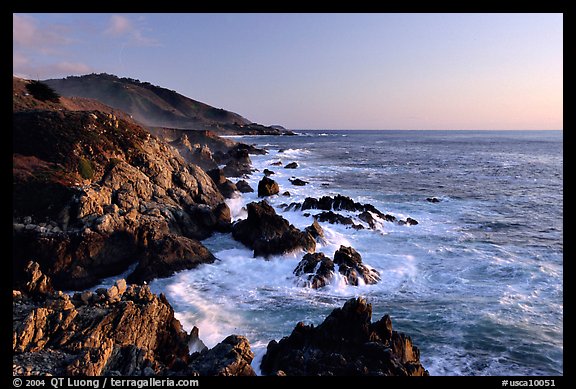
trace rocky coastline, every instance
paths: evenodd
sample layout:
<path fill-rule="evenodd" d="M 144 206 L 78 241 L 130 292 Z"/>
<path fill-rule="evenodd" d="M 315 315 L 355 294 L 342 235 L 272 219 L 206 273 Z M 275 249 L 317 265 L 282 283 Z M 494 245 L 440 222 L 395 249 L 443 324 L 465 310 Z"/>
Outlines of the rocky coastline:
<path fill-rule="evenodd" d="M 48 103 L 22 92 L 26 82 L 15 80 L 13 115 L 13 375 L 74 375 L 187 376 L 194 375 L 255 376 L 252 364 L 254 356 L 247 338 L 233 333 L 210 350 L 200 341 L 202 328 L 185 332 L 165 296 L 153 294 L 145 283 L 217 260 L 201 241 L 216 232 L 228 233 L 264 260 L 270 256 L 292 252 L 305 254 L 292 275 L 302 287 L 321 288 L 338 272 L 351 285 L 379 283 L 380 273 L 363 262 L 360 254 L 352 247 L 339 247 L 332 259 L 314 251 L 323 238 L 321 222 L 346 224 L 353 228 L 374 228 L 379 223 L 418 224 L 414 219 L 398 220 L 368 204 L 361 204 L 343 196 L 306 199 L 302 204 L 291 203 L 287 209 L 322 210 L 305 230 L 299 230 L 280 215 L 266 202 L 266 197 L 281 193 L 271 171 L 255 173 L 249 156 L 267 151 L 223 138 L 208 130 L 196 131 L 142 126 L 127 115 L 97 104 L 99 110 L 85 110 L 87 102 L 79 107 L 66 98 Z M 392 330 L 390 316 L 371 323 L 371 306 L 365 299 L 351 299 L 331 313 L 319 327 L 298 323 L 291 335 L 279 341 L 271 340 L 261 366 L 264 375 L 428 375 L 419 358 L 419 351 L 408 336 Z M 243 178 L 251 174 L 263 174 L 257 189 L 261 201 L 247 204 L 248 218 L 233 223 L 226 200 L 254 190 Z M 90 290 L 103 278 L 114 276 L 132 269 L 128 275 L 107 289 Z M 245 130 L 230 133 L 282 134 L 278 127 L 266 130 L 253 123 L 242 125 Z M 299 179 L 291 184 L 303 187 L 307 182 Z M 339 215 L 340 210 L 358 213 L 351 216 Z M 294 161 L 283 168 L 298 169 Z M 77 291 L 71 295 L 61 291 Z"/>

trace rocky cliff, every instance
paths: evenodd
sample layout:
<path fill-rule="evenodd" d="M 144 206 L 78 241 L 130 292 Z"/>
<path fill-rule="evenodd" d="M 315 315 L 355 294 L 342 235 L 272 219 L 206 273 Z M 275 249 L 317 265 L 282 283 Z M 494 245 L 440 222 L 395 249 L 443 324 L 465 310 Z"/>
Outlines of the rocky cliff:
<path fill-rule="evenodd" d="M 128 376 L 170 375 L 255 375 L 250 365 L 253 356 L 246 338 L 232 335 L 209 351 L 198 338 L 198 330 L 195 326 L 189 335 L 174 316 L 174 311 L 163 295 L 158 296 L 151 293 L 147 286 L 127 285 L 124 280 L 118 280 L 111 288 L 77 293 L 72 297 L 60 291 L 53 292 L 49 277 L 41 273 L 39 264 L 30 262 L 26 267 L 25 282 L 20 290 L 13 290 L 13 374 L 18 375 L 46 375 L 77 376 L 119 375 Z M 190 355 L 190 344 L 201 345 L 202 350 Z"/>
<path fill-rule="evenodd" d="M 13 118 L 13 184 L 14 206 L 13 250 L 14 276 L 18 281 L 25 263 L 31 259 L 39 262 L 58 288 L 82 289 L 94 284 L 102 277 L 118 274 L 137 261 L 138 265 L 130 281 L 140 282 L 213 261 L 215 257 L 198 241 L 217 231 L 230 231 L 230 213 L 220 187 L 201 167 L 184 159 L 178 149 L 158 138 L 133 121 L 100 111 L 69 111 L 61 103 L 38 102 L 37 109 L 28 109 L 36 99 L 16 89 L 17 101 Z M 244 147 L 230 141 L 218 141 L 215 135 L 196 135 L 195 141 L 210 138 L 213 145 L 219 144 L 220 160 L 250 162 L 247 154 L 236 158 L 238 149 Z M 228 196 L 234 195 L 235 187 L 231 186 L 224 192 Z"/>

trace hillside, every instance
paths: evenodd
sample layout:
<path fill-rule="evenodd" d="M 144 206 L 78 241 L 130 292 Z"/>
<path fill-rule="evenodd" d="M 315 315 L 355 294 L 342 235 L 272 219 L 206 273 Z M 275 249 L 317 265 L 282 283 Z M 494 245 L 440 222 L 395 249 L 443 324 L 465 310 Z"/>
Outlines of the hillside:
<path fill-rule="evenodd" d="M 216 133 L 259 134 L 280 134 L 285 132 L 274 128 L 257 125 L 249 120 L 235 113 L 211 106 L 184 96 L 174 91 L 130 78 L 120 78 L 116 76 L 107 74 L 92 74 L 81 76 L 72 76 L 62 79 L 51 79 L 43 81 L 64 97 L 79 97 L 95 99 L 129 114 L 143 125 L 153 127 L 166 127 L 179 129 L 208 130 Z"/>

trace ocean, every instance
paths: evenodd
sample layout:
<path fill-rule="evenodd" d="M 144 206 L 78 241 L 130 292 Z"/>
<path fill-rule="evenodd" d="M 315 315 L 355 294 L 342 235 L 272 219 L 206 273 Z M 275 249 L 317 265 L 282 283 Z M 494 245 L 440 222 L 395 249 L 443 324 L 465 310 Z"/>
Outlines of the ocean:
<path fill-rule="evenodd" d="M 331 311 L 352 297 L 365 296 L 372 305 L 374 321 L 389 313 L 395 330 L 408 334 L 421 352 L 421 363 L 433 375 L 563 375 L 563 133 L 559 131 L 324 131 L 301 130 L 297 136 L 247 136 L 234 138 L 269 150 L 267 155 L 251 156 L 256 172 L 246 179 L 255 190 L 265 167 L 276 173 L 271 177 L 279 183 L 281 192 L 290 191 L 290 197 L 278 195 L 267 199 L 277 212 L 301 230 L 313 222 L 301 211 L 285 211 L 285 205 L 312 197 L 341 194 L 402 219 L 410 217 L 419 221 L 418 226 L 381 222 L 376 229 L 354 230 L 343 225 L 321 223 L 327 240 L 316 248 L 331 258 L 340 245 L 353 246 L 361 255 L 364 263 L 378 270 L 382 279 L 375 285 L 349 286 L 338 276 L 326 287 L 316 290 L 302 287 L 293 271 L 304 253 L 253 259 L 252 251 L 232 239 L 230 234 L 217 234 L 202 242 L 218 257 L 214 263 L 151 282 L 152 291 L 165 293 L 186 331 L 197 325 L 200 338 L 210 348 L 230 334 L 246 335 L 256 356 L 253 365 L 257 372 L 268 342 L 289 335 L 298 321 L 319 325 Z M 259 200 L 255 191 L 227 201 L 234 220 L 246 217 L 245 204 Z M 299 163 L 297 170 L 270 165 L 278 161 Z M 305 187 L 294 186 L 288 181 L 293 176 L 309 182 Z M 435 204 L 426 200 L 430 196 L 441 200 Z"/>

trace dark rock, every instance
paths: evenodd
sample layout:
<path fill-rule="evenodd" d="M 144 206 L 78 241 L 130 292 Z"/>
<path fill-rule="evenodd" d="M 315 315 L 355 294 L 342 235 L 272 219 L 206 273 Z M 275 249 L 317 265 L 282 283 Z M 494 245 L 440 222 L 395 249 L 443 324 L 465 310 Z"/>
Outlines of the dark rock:
<path fill-rule="evenodd" d="M 270 196 L 276 194 L 278 194 L 280 190 L 278 184 L 273 180 L 267 177 L 265 177 L 259 182 L 258 187 L 258 196 L 261 197 Z"/>
<path fill-rule="evenodd" d="M 301 204 L 300 204 L 296 202 L 291 202 L 286 209 L 286 211 L 296 211 L 301 209 Z"/>
<path fill-rule="evenodd" d="M 307 253 L 296 267 L 293 272 L 296 276 L 304 278 L 304 286 L 308 286 L 315 289 L 322 287 L 328 284 L 334 273 L 334 265 L 333 261 L 322 253 L 312 253 L 314 254 Z"/>
<path fill-rule="evenodd" d="M 275 174 L 274 172 L 268 169 L 264 169 L 263 173 L 267 176 L 269 176 Z"/>
<path fill-rule="evenodd" d="M 344 210 L 354 212 L 363 212 L 359 215 L 365 215 L 361 217 L 368 219 L 369 218 L 366 212 L 371 212 L 379 217 L 383 220 L 391 222 L 397 220 L 393 215 L 385 214 L 372 205 L 370 204 L 363 204 L 356 202 L 347 196 L 337 195 L 333 197 L 324 196 L 319 199 L 307 197 L 302 204 L 302 210 L 313 209 L 318 209 L 328 211 L 334 210 L 335 211 Z"/>
<path fill-rule="evenodd" d="M 230 335 L 225 339 L 213 348 L 194 355 L 187 369 L 187 375 L 216 376 L 255 376 L 256 374 L 251 366 L 254 355 L 246 338 L 242 336 L 234 335 Z"/>
<path fill-rule="evenodd" d="M 409 217 L 406 219 L 406 223 L 409 225 L 416 225 L 420 223 L 414 219 Z"/>
<path fill-rule="evenodd" d="M 213 180 L 217 187 L 220 192 L 226 198 L 232 198 L 234 194 L 237 190 L 236 185 L 226 178 L 223 170 L 218 168 L 219 169 L 214 169 L 207 172 L 208 176 Z"/>
<path fill-rule="evenodd" d="M 21 282 L 24 276 L 23 270 L 31 257 L 37 261 L 45 275 L 50 276 L 55 287 L 67 290 L 74 289 L 82 289 L 96 284 L 100 278 L 106 277 L 118 274 L 127 269 L 129 265 L 135 261 L 139 252 L 136 236 L 127 232 L 118 231 L 111 234 L 87 233 L 45 235 L 35 230 L 24 230 L 19 232 L 13 231 L 13 275 L 15 283 Z"/>
<path fill-rule="evenodd" d="M 254 192 L 254 189 L 249 185 L 247 181 L 243 180 L 239 180 L 236 184 L 237 190 L 241 192 L 242 193 L 247 193 Z"/>
<path fill-rule="evenodd" d="M 294 169 L 298 168 L 298 164 L 295 162 L 291 162 L 284 166 L 284 168 L 289 169 Z"/>
<path fill-rule="evenodd" d="M 358 215 L 359 219 L 369 224 L 370 228 L 375 229 L 376 227 L 376 221 L 370 212 L 366 211 L 364 211 Z"/>
<path fill-rule="evenodd" d="M 341 215 L 336 213 L 332 211 L 325 211 L 315 215 L 316 219 L 321 222 L 328 222 L 332 224 L 341 224 L 349 226 L 355 229 L 360 230 L 365 229 L 361 224 L 357 224 L 353 222 L 352 218 Z"/>
<path fill-rule="evenodd" d="M 356 250 L 351 247 L 340 246 L 340 248 L 334 253 L 334 263 L 339 266 L 339 271 L 345 278 L 347 284 L 357 286 L 359 282 L 359 277 L 363 280 L 365 284 L 374 284 L 380 281 L 380 276 L 378 271 L 369 268 L 363 264 L 361 256 Z"/>
<path fill-rule="evenodd" d="M 137 267 L 128 277 L 128 282 L 133 283 L 141 283 L 150 281 L 155 278 L 168 277 L 178 271 L 194 268 L 201 264 L 214 262 L 215 258 L 210 251 L 199 242 L 182 236 L 168 235 L 161 240 L 151 242 L 144 257 L 140 260 Z"/>
<path fill-rule="evenodd" d="M 282 254 L 300 249 L 310 252 L 314 252 L 316 244 L 314 239 L 309 233 L 300 231 L 286 220 L 277 214 L 271 206 L 264 201 L 257 203 L 251 203 L 247 205 L 248 216 L 247 219 L 239 221 L 233 225 L 232 232 L 233 237 L 247 246 L 254 249 L 254 256 L 261 256 L 268 257 L 269 255 Z"/>
<path fill-rule="evenodd" d="M 297 179 L 289 179 L 289 181 L 293 184 L 291 185 L 300 186 L 304 186 L 309 182 L 304 181 L 300 179 L 296 178 Z"/>
<path fill-rule="evenodd" d="M 289 376 L 339 375 L 427 376 L 428 373 L 421 364 L 418 348 L 412 344 L 410 337 L 392 330 L 389 315 L 374 323 L 371 323 L 372 307 L 364 298 L 351 299 L 346 302 L 342 308 L 337 308 L 317 327 L 299 322 L 290 335 L 279 342 L 271 341 L 261 363 L 262 374 L 273 375 L 280 371 Z"/>
<path fill-rule="evenodd" d="M 426 201 L 433 203 L 439 203 L 440 201 L 441 200 L 435 197 L 429 197 L 425 199 L 427 200 Z"/>
<path fill-rule="evenodd" d="M 190 214 L 199 225 L 208 230 L 215 230 L 221 232 L 229 232 L 231 228 L 231 214 L 228 206 L 224 201 L 218 205 L 212 208 L 205 205 L 199 205 L 192 208 Z"/>
<path fill-rule="evenodd" d="M 318 239 L 322 239 L 324 236 L 324 232 L 322 228 L 319 224 L 315 218 L 313 222 L 313 223 L 309 226 L 305 228 L 305 231 L 309 233 L 312 237 L 318 241 Z"/>
<path fill-rule="evenodd" d="M 281 194 L 284 196 L 290 197 L 291 195 L 289 191 L 286 191 Z"/>
<path fill-rule="evenodd" d="M 278 161 L 270 163 L 271 166 L 281 166 L 283 165 L 282 161 Z"/>

